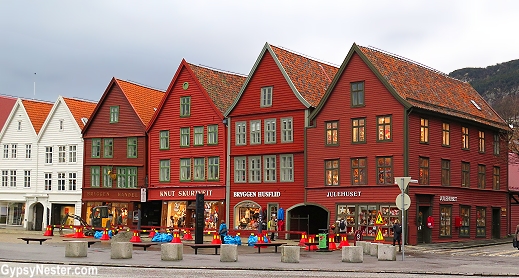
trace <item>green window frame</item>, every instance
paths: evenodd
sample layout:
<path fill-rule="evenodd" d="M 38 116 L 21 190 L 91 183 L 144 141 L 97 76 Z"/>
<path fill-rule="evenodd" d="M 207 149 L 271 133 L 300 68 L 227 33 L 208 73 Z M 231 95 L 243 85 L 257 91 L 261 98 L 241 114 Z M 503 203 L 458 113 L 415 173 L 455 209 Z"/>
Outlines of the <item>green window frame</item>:
<path fill-rule="evenodd" d="M 91 151 L 92 149 L 91 157 L 94 158 L 100 158 L 101 146 L 101 139 L 92 139 L 92 144 Z"/>
<path fill-rule="evenodd" d="M 219 157 L 209 157 L 208 160 L 207 180 L 211 180 L 214 181 L 219 180 Z"/>
<path fill-rule="evenodd" d="M 90 169 L 91 175 L 90 173 L 91 179 L 91 187 L 100 187 L 100 167 L 98 166 L 91 166 Z"/>
<path fill-rule="evenodd" d="M 191 159 L 189 158 L 182 158 L 184 159 L 180 159 L 180 181 L 191 181 Z"/>
<path fill-rule="evenodd" d="M 367 183 L 367 159 L 365 158 L 352 158 L 351 161 L 352 180 L 351 183 L 353 185 L 366 185 Z"/>
<path fill-rule="evenodd" d="M 326 135 L 325 133 L 326 139 L 326 145 L 329 146 L 337 146 L 339 145 L 338 132 L 338 121 L 331 121 L 325 123 L 326 129 Z"/>
<path fill-rule="evenodd" d="M 351 106 L 354 107 L 360 107 L 365 106 L 365 99 L 364 86 L 364 82 L 354 82 L 352 83 L 351 84 Z"/>
<path fill-rule="evenodd" d="M 119 120 L 119 106 L 110 106 L 110 123 L 117 123 Z"/>
<path fill-rule="evenodd" d="M 194 130 L 194 146 L 203 146 L 204 144 L 204 127 L 202 126 L 197 126 L 193 128 Z"/>
<path fill-rule="evenodd" d="M 160 160 L 159 179 L 160 182 L 169 182 L 170 180 L 170 160 L 168 159 L 166 160 Z"/>
<path fill-rule="evenodd" d="M 205 179 L 205 158 L 194 158 L 194 163 L 193 180 L 198 181 L 204 181 Z"/>
<path fill-rule="evenodd" d="M 113 158 L 113 139 L 111 138 L 105 138 L 103 144 L 103 157 L 106 158 Z"/>
<path fill-rule="evenodd" d="M 127 157 L 130 158 L 137 158 L 137 137 L 131 137 L 127 138 Z"/>
<path fill-rule="evenodd" d="M 163 130 L 159 132 L 159 148 L 162 150 L 166 150 L 170 148 L 169 135 L 169 130 Z"/>
<path fill-rule="evenodd" d="M 382 142 L 388 141 L 392 141 L 392 121 L 391 116 L 378 116 L 377 119 L 377 133 L 378 131 L 377 141 Z"/>
<path fill-rule="evenodd" d="M 190 115 L 190 109 L 191 101 L 191 97 L 185 96 L 187 97 L 181 97 L 180 100 L 180 117 L 189 117 Z"/>
<path fill-rule="evenodd" d="M 332 160 L 325 160 L 325 185 L 328 186 L 338 186 L 340 183 L 339 174 L 340 176 L 339 169 L 340 162 L 339 164 L 339 159 L 334 159 Z"/>
<path fill-rule="evenodd" d="M 210 145 L 217 145 L 218 143 L 218 125 L 210 125 L 206 128 L 208 129 L 207 140 L 207 144 Z"/>
<path fill-rule="evenodd" d="M 118 167 L 117 170 L 117 187 L 120 188 L 137 188 L 137 167 Z"/>
<path fill-rule="evenodd" d="M 366 143 L 365 131 L 366 127 L 366 118 L 359 118 L 357 119 L 352 119 L 352 143 Z"/>
<path fill-rule="evenodd" d="M 190 128 L 188 127 L 183 127 L 185 128 L 181 128 L 180 133 L 180 146 L 183 147 L 189 147 L 190 143 Z"/>
<path fill-rule="evenodd" d="M 111 171 L 112 171 L 112 167 L 108 166 L 104 166 L 103 169 L 103 187 L 110 188 L 113 186 L 113 181 L 110 175 Z"/>

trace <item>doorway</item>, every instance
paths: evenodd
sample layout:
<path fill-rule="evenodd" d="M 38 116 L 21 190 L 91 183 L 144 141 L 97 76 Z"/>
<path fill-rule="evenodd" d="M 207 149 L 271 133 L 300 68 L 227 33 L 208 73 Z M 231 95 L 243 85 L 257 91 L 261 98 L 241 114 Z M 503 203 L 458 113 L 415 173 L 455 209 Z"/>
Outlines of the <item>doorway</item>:
<path fill-rule="evenodd" d="M 500 239 L 500 213 L 501 209 L 499 208 L 492 208 L 492 238 Z"/>
<path fill-rule="evenodd" d="M 319 206 L 313 205 L 301 205 L 287 211 L 288 222 L 289 226 L 287 228 L 291 231 L 296 231 L 305 232 L 308 234 L 318 234 L 320 229 L 327 229 L 329 226 L 328 222 L 329 218 L 329 214 L 327 210 Z"/>
<path fill-rule="evenodd" d="M 43 220 L 44 208 L 42 204 L 41 203 L 37 203 L 34 207 L 35 219 L 34 226 L 34 230 L 38 231 L 42 231 L 42 224 Z"/>
<path fill-rule="evenodd" d="M 430 206 L 419 206 L 419 208 L 417 220 L 417 230 L 418 228 L 417 235 L 417 242 L 418 244 L 423 243 L 431 243 L 432 241 L 432 229 L 428 228 L 426 224 L 426 220 L 432 213 L 432 207 Z"/>

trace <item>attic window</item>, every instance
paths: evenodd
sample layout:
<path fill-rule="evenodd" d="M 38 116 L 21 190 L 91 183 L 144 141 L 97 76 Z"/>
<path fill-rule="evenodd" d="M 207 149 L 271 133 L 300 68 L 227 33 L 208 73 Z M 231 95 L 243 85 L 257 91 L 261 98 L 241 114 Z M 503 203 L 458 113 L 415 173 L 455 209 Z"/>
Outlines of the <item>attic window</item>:
<path fill-rule="evenodd" d="M 471 100 L 471 103 L 479 110 L 481 110 L 481 107 L 473 100 Z"/>
<path fill-rule="evenodd" d="M 84 118 L 81 118 L 81 120 L 84 125 L 86 125 L 86 124 L 88 120 L 86 117 L 82 117 Z"/>

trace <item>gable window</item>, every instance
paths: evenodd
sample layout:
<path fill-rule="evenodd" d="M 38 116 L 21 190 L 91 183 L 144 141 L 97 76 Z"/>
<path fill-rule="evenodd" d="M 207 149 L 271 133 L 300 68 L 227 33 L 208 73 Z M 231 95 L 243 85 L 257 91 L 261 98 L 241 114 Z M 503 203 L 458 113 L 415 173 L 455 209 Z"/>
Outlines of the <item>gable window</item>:
<path fill-rule="evenodd" d="M 204 127 L 202 126 L 196 126 L 198 127 L 194 127 L 194 145 L 197 146 L 201 146 L 205 143 L 203 142 L 204 134 Z"/>
<path fill-rule="evenodd" d="M 462 162 L 461 169 L 462 167 L 462 172 L 461 187 L 464 187 L 469 188 L 470 186 L 470 163 L 466 162 Z"/>
<path fill-rule="evenodd" d="M 493 189 L 495 190 L 499 190 L 500 188 L 500 167 L 493 167 Z"/>
<path fill-rule="evenodd" d="M 479 131 L 479 151 L 480 153 L 484 153 L 485 151 L 485 135 L 484 131 Z"/>
<path fill-rule="evenodd" d="M 450 146 L 450 124 L 446 123 L 443 123 L 442 126 L 442 146 Z"/>
<path fill-rule="evenodd" d="M 358 119 L 352 119 L 352 142 L 355 143 L 366 143 L 365 132 L 365 127 L 366 119 L 364 118 L 360 118 Z"/>
<path fill-rule="evenodd" d="M 428 185 L 429 183 L 429 158 L 423 157 L 419 157 L 419 177 L 418 181 L 420 185 Z"/>
<path fill-rule="evenodd" d="M 69 162 L 73 163 L 77 162 L 77 146 L 75 145 L 70 145 L 69 148 Z"/>
<path fill-rule="evenodd" d="M 469 149 L 469 129 L 466 127 L 462 127 L 462 149 L 467 150 Z"/>
<path fill-rule="evenodd" d="M 276 119 L 268 119 L 264 121 L 265 127 L 265 144 L 269 144 L 276 143 Z"/>
<path fill-rule="evenodd" d="M 450 160 L 446 160 L 442 159 L 441 162 L 441 168 L 442 166 L 441 175 L 441 181 L 443 186 L 450 186 Z"/>
<path fill-rule="evenodd" d="M 470 206 L 462 206 L 464 205 L 460 206 L 460 214 L 461 222 L 460 233 L 460 237 L 469 237 L 470 235 Z"/>
<path fill-rule="evenodd" d="M 10 187 L 16 187 L 17 185 L 17 171 L 15 170 L 10 170 Z"/>
<path fill-rule="evenodd" d="M 293 157 L 292 153 L 287 155 L 280 155 L 280 181 L 283 182 L 293 182 L 294 180 L 294 172 Z"/>
<path fill-rule="evenodd" d="M 246 122 L 238 122 L 236 123 L 235 134 L 235 144 L 238 145 L 245 145 L 246 143 Z"/>
<path fill-rule="evenodd" d="M 421 118 L 420 135 L 420 143 L 428 143 L 429 141 L 429 124 L 428 119 Z"/>
<path fill-rule="evenodd" d="M 4 144 L 3 153 L 3 157 L 4 159 L 8 159 L 9 157 L 9 146 L 8 144 Z"/>
<path fill-rule="evenodd" d="M 254 183 L 262 182 L 261 181 L 261 157 L 259 156 L 255 156 L 253 157 L 249 157 L 249 182 Z"/>
<path fill-rule="evenodd" d="M 31 186 L 31 171 L 29 170 L 25 170 L 24 173 L 24 188 L 30 188 Z"/>
<path fill-rule="evenodd" d="M 354 82 L 356 83 L 351 83 L 351 103 L 353 107 L 358 106 L 364 106 L 364 82 Z"/>
<path fill-rule="evenodd" d="M 17 130 L 20 131 L 22 130 L 22 122 L 20 121 L 18 121 L 18 125 Z"/>
<path fill-rule="evenodd" d="M 272 95 L 273 87 L 263 87 L 265 88 L 261 88 L 261 103 L 260 107 L 268 107 L 272 106 Z"/>
<path fill-rule="evenodd" d="M 66 187 L 65 188 L 66 180 L 65 173 L 63 172 L 58 172 L 57 175 L 58 175 L 57 180 L 57 190 L 60 191 L 65 191 Z"/>
<path fill-rule="evenodd" d="M 113 139 L 111 138 L 106 138 L 108 139 L 103 139 L 103 150 L 104 148 L 103 157 L 106 158 L 112 158 L 113 156 Z"/>
<path fill-rule="evenodd" d="M 338 186 L 339 184 L 339 160 L 337 159 L 335 160 L 325 160 L 325 177 L 326 177 L 325 181 L 325 185 L 328 186 Z"/>
<path fill-rule="evenodd" d="M 31 144 L 26 144 L 25 147 L 25 157 L 26 159 L 30 159 L 31 158 L 32 146 Z"/>
<path fill-rule="evenodd" d="M 59 120 L 59 131 L 63 131 L 64 129 L 64 121 L 63 120 Z"/>
<path fill-rule="evenodd" d="M 214 145 L 218 144 L 218 125 L 210 125 L 207 127 L 208 129 L 207 144 L 210 145 Z"/>
<path fill-rule="evenodd" d="M 183 158 L 185 159 L 180 159 L 180 180 L 183 181 L 190 181 L 191 179 L 191 159 L 189 158 Z"/>
<path fill-rule="evenodd" d="M 193 179 L 197 181 L 201 181 L 205 180 L 205 158 L 194 158 L 194 175 Z"/>
<path fill-rule="evenodd" d="M 377 184 L 394 184 L 393 174 L 392 167 L 392 157 L 377 157 Z"/>
<path fill-rule="evenodd" d="M 119 106 L 111 106 L 110 109 L 110 123 L 117 123 L 119 119 Z"/>
<path fill-rule="evenodd" d="M 180 100 L 180 117 L 189 117 L 190 115 L 190 110 L 191 98 L 189 97 L 181 97 Z"/>
<path fill-rule="evenodd" d="M 137 138 L 135 137 L 130 137 L 128 138 L 127 139 L 127 157 L 130 158 L 137 158 Z"/>
<path fill-rule="evenodd" d="M 100 185 L 100 167 L 98 166 L 93 166 L 89 169 L 91 170 L 91 175 L 90 173 L 91 179 L 91 187 L 99 187 Z"/>
<path fill-rule="evenodd" d="M 440 236 L 443 237 L 447 237 L 451 236 L 451 230 L 452 206 L 450 205 L 440 205 Z"/>
<path fill-rule="evenodd" d="M 110 175 L 112 171 L 112 167 L 106 166 L 104 167 L 103 168 L 103 187 L 111 188 L 112 187 L 112 183 L 113 181 L 111 175 Z"/>
<path fill-rule="evenodd" d="M 275 182 L 276 180 L 276 155 L 272 156 L 268 155 L 270 156 L 265 156 L 263 157 L 264 161 L 264 182 Z"/>
<path fill-rule="evenodd" d="M 246 157 L 235 157 L 234 160 L 234 182 L 238 183 L 242 183 L 246 182 Z"/>
<path fill-rule="evenodd" d="M 2 175 L 1 186 L 3 187 L 7 187 L 8 185 L 9 175 L 9 171 L 7 170 L 2 170 Z"/>
<path fill-rule="evenodd" d="M 250 143 L 251 145 L 256 144 L 260 144 L 261 142 L 261 121 L 259 120 L 255 120 L 250 122 Z"/>
<path fill-rule="evenodd" d="M 92 139 L 92 150 L 91 157 L 94 158 L 99 158 L 100 156 L 101 143 L 101 139 Z"/>
<path fill-rule="evenodd" d="M 484 207 L 477 207 L 476 210 L 476 237 L 485 237 L 486 235 L 486 208 Z"/>
<path fill-rule="evenodd" d="M 77 188 L 77 173 L 73 172 L 74 173 L 69 173 L 69 183 L 68 190 L 73 191 L 75 191 Z"/>
<path fill-rule="evenodd" d="M 484 165 L 478 165 L 478 188 L 483 189 L 485 188 L 486 184 L 486 166 Z"/>
<path fill-rule="evenodd" d="M 169 130 L 164 130 L 159 132 L 159 148 L 162 149 L 169 149 Z"/>
<path fill-rule="evenodd" d="M 66 161 L 66 146 L 58 146 L 58 163 L 65 163 Z"/>
<path fill-rule="evenodd" d="M 181 147 L 189 147 L 190 139 L 190 128 L 188 127 L 186 128 L 181 128 L 180 136 L 181 138 L 180 143 Z"/>
<path fill-rule="evenodd" d="M 500 153 L 499 134 L 498 136 L 498 134 L 494 134 L 493 150 L 493 154 L 495 155 L 499 155 Z"/>
<path fill-rule="evenodd" d="M 219 157 L 209 157 L 208 160 L 207 180 L 219 180 Z"/>
<path fill-rule="evenodd" d="M 45 147 L 45 163 L 48 164 L 52 164 L 53 160 L 52 156 L 53 154 L 53 147 Z"/>
<path fill-rule="evenodd" d="M 44 176 L 44 190 L 48 191 L 52 190 L 52 173 L 45 173 Z"/>
<path fill-rule="evenodd" d="M 352 185 L 366 185 L 367 183 L 367 172 L 366 168 L 367 166 L 366 162 L 366 158 L 352 158 L 351 161 L 352 181 Z"/>
<path fill-rule="evenodd" d="M 169 182 L 170 180 L 170 161 L 169 159 L 167 160 L 160 160 L 159 179 L 160 182 Z"/>
<path fill-rule="evenodd" d="M 293 123 L 292 125 L 293 119 L 291 118 L 281 118 L 281 137 L 282 135 L 281 141 L 282 143 L 286 143 L 293 142 Z"/>
<path fill-rule="evenodd" d="M 326 145 L 338 145 L 338 121 L 332 121 L 330 122 L 326 122 Z"/>
<path fill-rule="evenodd" d="M 378 140 L 379 141 L 390 141 L 392 137 L 391 136 L 391 116 L 378 116 L 377 119 Z"/>

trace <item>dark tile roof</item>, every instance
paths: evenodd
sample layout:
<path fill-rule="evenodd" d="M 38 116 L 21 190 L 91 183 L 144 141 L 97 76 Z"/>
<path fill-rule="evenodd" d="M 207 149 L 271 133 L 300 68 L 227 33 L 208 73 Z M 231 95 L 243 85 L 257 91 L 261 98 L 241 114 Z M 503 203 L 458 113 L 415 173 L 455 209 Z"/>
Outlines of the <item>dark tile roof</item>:
<path fill-rule="evenodd" d="M 145 126 L 147 126 L 154 114 L 164 95 L 164 92 L 159 90 L 150 88 L 127 81 L 119 79 L 114 79 L 119 86 L 127 98 L 130 104 Z"/>

